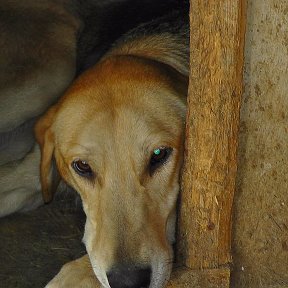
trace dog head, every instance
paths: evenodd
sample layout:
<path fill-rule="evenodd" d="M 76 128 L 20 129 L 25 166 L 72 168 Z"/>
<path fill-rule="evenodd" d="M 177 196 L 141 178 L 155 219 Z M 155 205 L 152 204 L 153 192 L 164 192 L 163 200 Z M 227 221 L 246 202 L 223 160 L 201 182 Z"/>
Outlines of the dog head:
<path fill-rule="evenodd" d="M 80 194 L 87 217 L 83 241 L 86 246 L 95 274 L 104 287 L 163 287 L 169 278 L 173 259 L 172 244 L 174 240 L 176 199 L 179 189 L 179 171 L 181 167 L 182 159 L 187 86 L 187 78 L 169 66 L 155 61 L 132 56 L 111 56 L 80 76 L 57 105 L 51 108 L 39 121 L 36 126 L 36 137 L 42 150 L 41 171 L 41 179 L 44 197 L 47 202 L 52 198 L 55 187 L 53 168 L 53 159 L 62 178 Z"/>

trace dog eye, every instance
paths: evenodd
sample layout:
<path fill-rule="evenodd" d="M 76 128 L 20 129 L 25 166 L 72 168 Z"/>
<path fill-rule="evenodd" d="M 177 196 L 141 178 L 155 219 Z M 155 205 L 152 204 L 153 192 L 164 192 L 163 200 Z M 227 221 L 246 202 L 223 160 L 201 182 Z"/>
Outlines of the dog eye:
<path fill-rule="evenodd" d="M 86 161 L 78 160 L 76 160 L 72 162 L 72 167 L 77 174 L 81 176 L 88 177 L 89 177 L 93 176 L 93 172 L 90 166 L 89 165 Z"/>
<path fill-rule="evenodd" d="M 164 164 L 165 164 L 171 154 L 171 153 L 173 149 L 171 148 L 164 147 L 160 147 L 160 148 L 155 149 L 152 154 L 150 159 L 149 168 L 150 175 L 159 167 Z"/>

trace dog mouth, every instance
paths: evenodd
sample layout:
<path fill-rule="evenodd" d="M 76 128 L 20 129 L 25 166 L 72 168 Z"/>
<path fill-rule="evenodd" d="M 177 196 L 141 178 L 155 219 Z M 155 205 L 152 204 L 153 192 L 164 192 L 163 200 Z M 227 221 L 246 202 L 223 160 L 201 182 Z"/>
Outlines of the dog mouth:
<path fill-rule="evenodd" d="M 172 260 L 171 262 L 172 257 L 168 257 L 168 261 L 166 256 L 162 257 L 155 257 L 154 261 L 152 262 L 153 272 L 151 275 L 151 279 L 150 286 L 147 287 L 149 288 L 160 288 L 165 287 L 168 282 L 168 279 L 169 281 L 172 270 Z"/>
<path fill-rule="evenodd" d="M 163 258 L 158 256 L 156 260 L 156 256 L 153 262 L 150 264 L 152 265 L 140 266 L 133 264 L 115 265 L 107 272 L 103 269 L 99 269 L 99 266 L 93 265 L 97 263 L 91 259 L 92 266 L 95 274 L 102 286 L 102 288 L 163 288 L 167 283 L 170 277 L 171 272 L 172 268 L 172 263 L 165 261 L 159 261 L 159 258 Z"/>

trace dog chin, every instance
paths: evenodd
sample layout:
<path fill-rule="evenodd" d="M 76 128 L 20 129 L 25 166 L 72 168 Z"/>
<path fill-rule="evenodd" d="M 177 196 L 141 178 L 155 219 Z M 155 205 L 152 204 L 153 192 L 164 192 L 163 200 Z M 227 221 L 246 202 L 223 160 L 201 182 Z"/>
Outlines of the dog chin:
<path fill-rule="evenodd" d="M 159 255 L 155 260 L 153 264 L 152 262 L 152 273 L 151 282 L 149 288 L 161 288 L 165 287 L 170 277 L 172 269 L 173 256 L 172 255 L 170 256 L 164 256 L 159 259 Z"/>
<path fill-rule="evenodd" d="M 88 253 L 90 260 L 94 273 L 96 276 L 98 280 L 101 284 L 101 288 L 111 288 L 109 284 L 108 279 L 106 274 L 105 269 L 103 269 L 95 259 L 94 257 L 90 257 L 89 253 Z"/>

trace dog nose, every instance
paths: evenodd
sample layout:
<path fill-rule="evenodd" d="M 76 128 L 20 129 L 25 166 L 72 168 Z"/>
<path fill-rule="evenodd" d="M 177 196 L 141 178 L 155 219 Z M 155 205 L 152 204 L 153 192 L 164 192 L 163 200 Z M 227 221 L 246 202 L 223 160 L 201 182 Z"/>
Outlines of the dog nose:
<path fill-rule="evenodd" d="M 111 287 L 112 288 L 148 288 L 150 284 L 151 278 L 151 271 L 150 267 L 138 267 L 134 265 L 130 265 L 124 264 L 126 265 L 118 265 L 112 268 L 107 274 L 108 280 Z"/>

